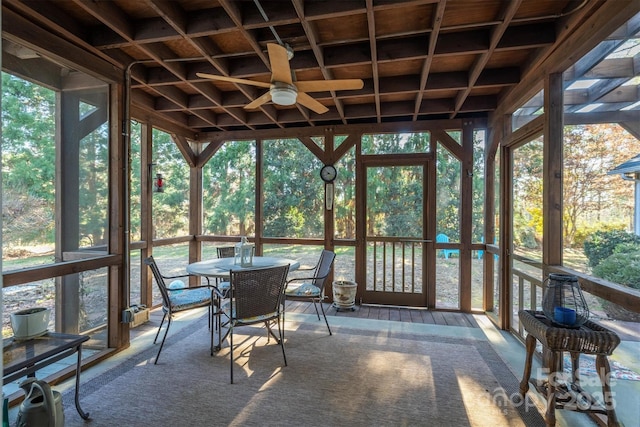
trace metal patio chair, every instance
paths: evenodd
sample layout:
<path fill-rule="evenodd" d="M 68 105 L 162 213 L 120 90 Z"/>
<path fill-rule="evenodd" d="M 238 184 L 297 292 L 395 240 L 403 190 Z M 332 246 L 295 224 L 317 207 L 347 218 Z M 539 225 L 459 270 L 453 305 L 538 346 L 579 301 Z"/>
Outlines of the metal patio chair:
<path fill-rule="evenodd" d="M 285 292 L 285 299 L 292 300 L 309 300 L 313 303 L 319 321 L 320 319 L 320 313 L 317 306 L 319 304 L 330 335 L 332 334 L 324 309 L 323 302 L 326 297 L 324 291 L 325 285 L 331 271 L 335 257 L 335 253 L 328 250 L 323 250 L 321 254 L 318 263 L 311 269 L 307 269 L 314 272 L 308 277 L 298 277 L 288 280 Z M 297 271 L 304 271 L 303 268 Z"/>
<path fill-rule="evenodd" d="M 154 363 L 156 365 L 161 352 L 172 321 L 173 314 L 201 307 L 208 307 L 208 322 L 211 333 L 211 346 L 213 349 L 213 335 L 214 329 L 212 322 L 214 313 L 213 311 L 216 288 L 207 285 L 192 287 L 188 287 L 180 280 L 173 280 L 168 286 L 164 280 L 182 278 L 191 276 L 187 274 L 176 276 L 163 276 L 160 271 L 153 257 L 151 255 L 143 261 L 151 270 L 162 296 L 162 304 L 163 316 L 154 340 L 155 345 L 165 320 L 167 319 L 167 325 L 157 354 Z"/>
<path fill-rule="evenodd" d="M 224 340 L 229 336 L 230 352 L 230 380 L 233 385 L 234 349 L 233 336 L 236 327 L 258 324 L 265 324 L 269 337 L 273 336 L 281 347 L 285 366 L 288 366 L 284 346 L 283 321 L 283 293 L 290 265 L 237 271 L 230 271 L 230 288 L 228 298 L 224 302 L 222 308 L 223 313 L 229 319 L 226 323 L 227 331 L 223 337 L 221 333 L 222 322 L 218 320 L 219 330 L 219 348 Z M 276 324 L 278 332 L 276 336 L 272 328 L 273 324 Z"/>

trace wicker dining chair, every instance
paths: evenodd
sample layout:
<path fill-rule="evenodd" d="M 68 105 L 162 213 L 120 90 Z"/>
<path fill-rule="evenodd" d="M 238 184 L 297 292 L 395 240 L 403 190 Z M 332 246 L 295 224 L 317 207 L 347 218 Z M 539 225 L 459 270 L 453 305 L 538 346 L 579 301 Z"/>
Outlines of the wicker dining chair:
<path fill-rule="evenodd" d="M 235 246 L 227 246 L 225 247 L 217 247 L 217 258 L 231 258 L 235 257 Z M 229 281 L 216 278 L 216 286 L 223 295 L 225 295 L 228 293 L 230 285 Z"/>
<path fill-rule="evenodd" d="M 332 334 L 326 315 L 323 304 L 324 299 L 326 299 L 324 289 L 333 265 L 335 257 L 335 253 L 328 250 L 323 250 L 317 264 L 310 270 L 314 272 L 308 277 L 296 277 L 288 280 L 285 290 L 285 300 L 312 300 L 315 310 L 320 321 L 320 313 L 317 306 L 319 304 L 330 335 Z M 304 271 L 303 268 L 297 271 Z"/>
<path fill-rule="evenodd" d="M 229 246 L 227 247 L 217 247 L 217 254 L 218 258 L 227 258 L 234 257 L 235 255 L 235 247 L 233 246 Z"/>
<path fill-rule="evenodd" d="M 289 269 L 289 265 L 237 271 L 231 271 L 230 278 L 231 285 L 228 299 L 224 301 L 222 308 L 223 313 L 229 319 L 226 323 L 227 331 L 222 337 L 221 325 L 218 334 L 219 340 L 218 349 L 227 337 L 229 338 L 230 352 L 230 383 L 234 383 L 234 345 L 233 341 L 234 331 L 237 327 L 264 323 L 269 337 L 273 336 L 281 347 L 285 366 L 287 366 L 286 356 L 284 346 L 283 321 L 282 317 L 283 311 L 283 293 Z M 273 324 L 277 324 L 277 336 L 273 330 Z M 217 325 L 223 324 L 218 320 Z"/>
<path fill-rule="evenodd" d="M 167 324 L 157 355 L 153 364 L 157 364 L 161 352 L 171 324 L 173 315 L 176 313 L 202 307 L 208 307 L 208 322 L 211 333 L 211 348 L 213 348 L 213 340 L 214 328 L 212 324 L 214 317 L 217 313 L 213 311 L 215 305 L 213 302 L 217 295 L 215 295 L 216 289 L 208 285 L 188 287 L 182 281 L 177 279 L 191 276 L 187 274 L 175 276 L 163 276 L 160 271 L 153 257 L 154 256 L 150 256 L 143 261 L 151 270 L 162 297 L 162 304 L 163 316 L 154 340 L 155 345 L 166 318 Z M 168 286 L 164 280 L 175 279 Z"/>

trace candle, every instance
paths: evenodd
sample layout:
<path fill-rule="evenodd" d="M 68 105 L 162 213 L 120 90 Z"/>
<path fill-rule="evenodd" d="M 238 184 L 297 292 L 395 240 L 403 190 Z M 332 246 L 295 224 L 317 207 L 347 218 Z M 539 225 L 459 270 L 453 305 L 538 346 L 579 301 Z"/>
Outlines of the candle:
<path fill-rule="evenodd" d="M 571 326 L 575 324 L 576 320 L 576 311 L 572 309 L 564 307 L 554 307 L 554 319 L 557 323 Z"/>

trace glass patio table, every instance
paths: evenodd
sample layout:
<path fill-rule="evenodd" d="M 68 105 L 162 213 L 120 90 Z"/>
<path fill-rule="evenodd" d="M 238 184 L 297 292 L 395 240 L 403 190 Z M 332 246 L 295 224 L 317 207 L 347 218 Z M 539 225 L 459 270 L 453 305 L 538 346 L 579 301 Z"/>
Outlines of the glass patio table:
<path fill-rule="evenodd" d="M 231 270 L 239 271 L 280 266 L 289 264 L 289 271 L 297 270 L 300 266 L 299 262 L 292 259 L 277 257 L 272 257 L 254 256 L 251 266 L 242 267 L 234 262 L 234 258 L 219 258 L 203 261 L 196 262 L 188 265 L 186 270 L 189 274 L 222 279 L 229 279 Z"/>
<path fill-rule="evenodd" d="M 196 262 L 188 265 L 186 271 L 190 274 L 210 278 L 214 278 L 218 281 L 223 280 L 230 281 L 230 271 L 242 271 L 289 265 L 289 271 L 297 270 L 300 266 L 299 262 L 292 259 L 276 257 L 253 256 L 252 265 L 243 267 L 239 264 L 235 264 L 235 258 L 231 257 L 227 258 L 219 258 L 203 261 Z M 217 328 L 218 341 L 215 350 L 219 351 L 221 347 L 222 335 L 221 327 L 223 322 L 218 322 L 218 330 Z M 269 332 L 277 341 L 279 339 L 273 332 L 269 326 L 266 327 Z"/>
<path fill-rule="evenodd" d="M 90 339 L 90 336 L 48 332 L 41 336 L 25 340 L 5 339 L 3 343 L 3 385 L 25 376 L 34 376 L 37 371 L 77 352 L 77 360 L 75 376 L 75 402 L 76 410 L 83 419 L 90 420 L 89 413 L 83 411 L 80 405 L 79 398 L 82 353 L 82 344 Z"/>

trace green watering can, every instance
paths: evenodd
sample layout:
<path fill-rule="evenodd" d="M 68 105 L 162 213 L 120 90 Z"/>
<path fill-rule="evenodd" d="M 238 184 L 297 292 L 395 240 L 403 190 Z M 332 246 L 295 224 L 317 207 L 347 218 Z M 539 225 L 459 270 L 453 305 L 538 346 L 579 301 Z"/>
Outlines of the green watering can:
<path fill-rule="evenodd" d="M 64 415 L 62 403 L 62 398 L 60 393 L 51 389 L 48 383 L 31 377 L 22 381 L 19 386 L 25 391 L 25 400 L 21 403 L 16 423 L 16 427 L 64 427 Z"/>

